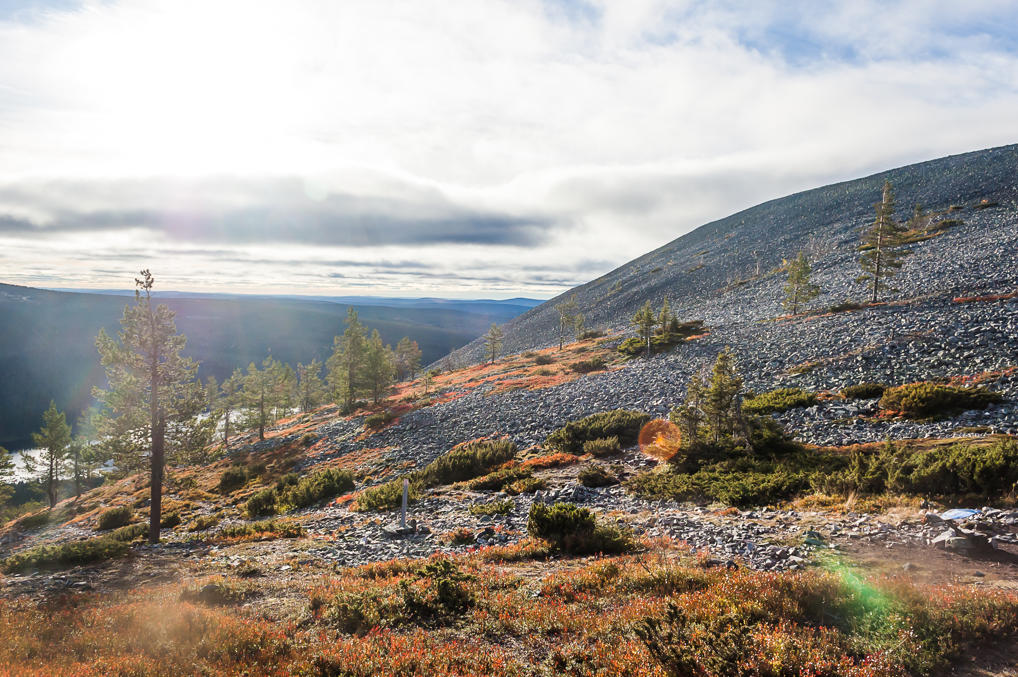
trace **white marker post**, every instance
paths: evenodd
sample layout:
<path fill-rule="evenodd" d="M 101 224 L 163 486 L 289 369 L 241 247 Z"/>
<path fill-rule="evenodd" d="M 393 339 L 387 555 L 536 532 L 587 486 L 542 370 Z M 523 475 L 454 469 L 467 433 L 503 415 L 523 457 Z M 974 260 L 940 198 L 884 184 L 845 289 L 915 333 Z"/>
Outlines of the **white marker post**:
<path fill-rule="evenodd" d="M 402 508 L 401 517 L 401 530 L 405 531 L 407 527 L 406 524 L 406 518 L 408 499 L 408 492 L 409 482 L 407 478 L 403 478 Z"/>

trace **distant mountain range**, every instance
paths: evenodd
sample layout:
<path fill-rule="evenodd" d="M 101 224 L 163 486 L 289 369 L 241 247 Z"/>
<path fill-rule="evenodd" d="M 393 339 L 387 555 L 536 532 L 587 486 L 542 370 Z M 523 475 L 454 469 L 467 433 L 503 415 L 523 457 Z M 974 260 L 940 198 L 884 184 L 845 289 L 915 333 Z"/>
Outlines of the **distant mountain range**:
<path fill-rule="evenodd" d="M 261 361 L 270 351 L 275 358 L 293 364 L 329 357 L 334 336 L 343 331 L 347 307 L 354 306 L 365 326 L 377 328 L 385 341 L 394 345 L 404 335 L 418 341 L 425 363 L 435 361 L 483 333 L 493 322 L 501 324 L 542 302 L 534 299 L 482 300 L 413 299 L 362 297 L 261 296 L 163 291 L 155 296 L 177 313 L 177 328 L 188 337 L 187 353 L 201 362 L 200 377 L 226 377 L 235 368 Z M 72 421 L 90 403 L 92 386 L 102 384 L 103 377 L 94 343 L 100 328 L 116 333 L 124 307 L 134 291 L 114 290 L 48 290 L 0 284 L 0 445 L 15 449 L 29 445 L 30 433 L 39 427 L 41 414 L 52 398 Z"/>

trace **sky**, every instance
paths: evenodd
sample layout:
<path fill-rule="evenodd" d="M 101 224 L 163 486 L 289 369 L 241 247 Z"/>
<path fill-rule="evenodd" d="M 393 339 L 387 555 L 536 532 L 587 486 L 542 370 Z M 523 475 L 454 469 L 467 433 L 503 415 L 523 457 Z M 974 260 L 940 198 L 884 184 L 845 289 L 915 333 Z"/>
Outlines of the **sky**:
<path fill-rule="evenodd" d="M 542 0 L 168 0 L 96 1 L 0 0 L 0 282 L 45 287 L 128 288 L 140 268 L 150 268 L 163 289 L 249 293 L 546 298 L 594 278 L 713 219 L 786 194 L 940 156 L 1018 142 L 1018 1 L 697 2 Z"/>

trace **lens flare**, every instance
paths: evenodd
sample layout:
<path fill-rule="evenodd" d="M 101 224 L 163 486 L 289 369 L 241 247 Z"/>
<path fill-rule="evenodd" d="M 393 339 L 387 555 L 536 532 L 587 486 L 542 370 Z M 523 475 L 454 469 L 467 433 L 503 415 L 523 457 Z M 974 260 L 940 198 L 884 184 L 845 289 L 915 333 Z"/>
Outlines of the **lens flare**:
<path fill-rule="evenodd" d="M 668 461 L 679 451 L 681 440 L 681 433 L 677 426 L 664 419 L 656 419 L 649 422 L 641 429 L 638 440 L 641 452 L 653 458 L 663 461 Z"/>

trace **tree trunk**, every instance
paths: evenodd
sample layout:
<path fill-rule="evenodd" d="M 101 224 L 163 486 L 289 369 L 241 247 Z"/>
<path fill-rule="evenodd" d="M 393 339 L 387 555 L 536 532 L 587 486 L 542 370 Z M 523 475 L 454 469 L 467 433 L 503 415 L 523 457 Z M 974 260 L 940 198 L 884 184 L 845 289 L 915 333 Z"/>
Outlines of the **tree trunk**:
<path fill-rule="evenodd" d="M 51 509 L 55 506 L 56 498 L 56 483 L 55 460 L 54 455 L 51 451 L 49 454 L 49 469 L 47 479 L 47 491 L 50 508 Z"/>
<path fill-rule="evenodd" d="M 882 230 L 878 232 L 877 239 L 876 253 L 871 303 L 876 303 L 878 298 L 879 279 L 881 274 L 882 252 Z"/>
<path fill-rule="evenodd" d="M 160 540 L 161 500 L 165 455 L 165 422 L 156 414 L 152 431 L 150 509 L 149 542 L 157 544 Z"/>
<path fill-rule="evenodd" d="M 259 407 L 259 439 L 264 441 L 265 437 L 264 434 L 266 417 L 265 408 L 265 399 L 264 390 L 262 390 L 260 394 Z"/>

